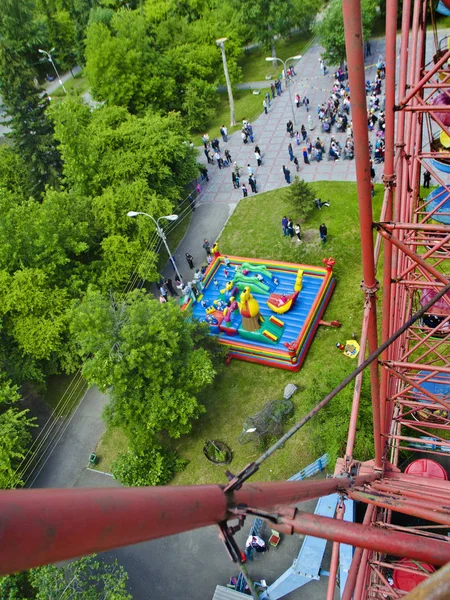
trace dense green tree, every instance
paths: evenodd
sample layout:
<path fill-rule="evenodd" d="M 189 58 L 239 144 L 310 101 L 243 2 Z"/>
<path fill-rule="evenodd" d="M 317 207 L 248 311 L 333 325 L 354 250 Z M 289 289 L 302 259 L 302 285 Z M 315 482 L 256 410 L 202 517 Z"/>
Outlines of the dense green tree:
<path fill-rule="evenodd" d="M 53 137 L 53 128 L 45 113 L 48 103 L 48 98 L 36 84 L 38 73 L 36 66 L 38 60 L 39 28 L 35 20 L 34 5 L 31 0 L 16 2 L 12 0 L 4 0 L 0 14 L 0 26 L 2 33 L 0 40 L 0 92 L 7 117 L 7 122 L 13 131 L 8 136 L 12 139 L 15 148 L 25 162 L 29 171 L 29 177 L 36 191 L 42 191 L 47 183 L 56 184 L 61 167 L 59 154 L 56 150 Z"/>
<path fill-rule="evenodd" d="M 20 400 L 20 395 L 18 391 L 18 386 L 12 384 L 10 380 L 6 379 L 5 375 L 0 370 L 0 489 L 7 489 L 15 487 L 21 483 L 21 473 L 18 469 L 28 447 L 31 441 L 31 435 L 30 430 L 33 425 L 33 420 L 28 417 L 28 410 L 21 410 L 16 407 Z"/>
<path fill-rule="evenodd" d="M 231 0 L 231 3 L 245 21 L 248 27 L 249 41 L 257 41 L 267 48 L 272 48 L 272 56 L 276 57 L 276 49 L 275 42 L 277 37 L 285 37 L 289 35 L 293 28 L 298 28 L 304 32 L 308 31 L 314 21 L 316 15 L 320 5 L 314 0 L 246 0 L 245 4 L 238 0 Z"/>
<path fill-rule="evenodd" d="M 152 90 L 149 85 L 157 58 L 157 55 L 151 44 L 150 31 L 143 15 L 134 11 L 122 10 L 113 15 L 110 26 L 100 22 L 92 23 L 87 30 L 86 45 L 86 66 L 85 70 L 91 90 L 95 97 L 100 100 L 105 100 L 112 105 L 126 106 L 133 113 L 144 111 L 149 104 L 159 104 L 158 99 L 151 96 L 158 90 Z"/>
<path fill-rule="evenodd" d="M 316 31 L 320 38 L 320 41 L 325 50 L 324 57 L 325 61 L 332 65 L 340 65 L 346 58 L 344 27 L 342 8 L 342 0 L 332 0 L 329 4 L 324 14 L 323 19 L 316 25 Z M 363 36 L 365 40 L 369 39 L 372 33 L 374 24 L 379 10 L 379 0 L 362 0 L 362 14 Z"/>
<path fill-rule="evenodd" d="M 33 188 L 30 184 L 27 166 L 24 160 L 10 144 L 5 144 L 0 146 L 0 186 L 12 193 L 18 198 L 24 199 L 30 197 L 33 192 Z M 4 214 L 2 210 L 2 215 Z"/>
<path fill-rule="evenodd" d="M 126 486 L 147 486 L 164 485 L 170 482 L 176 472 L 182 471 L 186 465 L 186 461 L 177 458 L 176 453 L 165 450 L 162 447 L 148 443 L 143 447 L 137 449 L 133 443 L 127 453 L 120 453 L 112 465 L 111 470 L 114 477 Z"/>
<path fill-rule="evenodd" d="M 284 197 L 294 210 L 297 218 L 304 221 L 314 208 L 313 202 L 315 198 L 315 194 L 313 188 L 308 183 L 296 176 L 290 186 L 286 188 L 283 193 Z"/>
<path fill-rule="evenodd" d="M 79 597 L 85 600 L 132 600 L 132 596 L 127 592 L 126 587 L 128 576 L 125 570 L 116 561 L 112 563 L 106 563 L 95 560 L 96 554 L 59 566 L 50 565 L 6 577 L 0 578 L 0 595 L 3 600 L 68 600 L 74 597 Z"/>
<path fill-rule="evenodd" d="M 142 292 L 134 292 L 122 301 L 104 297 L 98 292 L 90 290 L 74 312 L 71 329 L 84 360 L 83 374 L 90 383 L 98 385 L 102 390 L 108 390 L 111 399 L 106 412 L 106 418 L 110 424 L 122 426 L 139 447 L 158 432 L 165 431 L 174 439 L 191 430 L 192 422 L 205 410 L 197 401 L 196 394 L 212 382 L 216 372 L 212 353 L 207 346 L 209 342 L 204 326 L 180 311 L 178 305 L 172 301 L 164 305 Z"/>

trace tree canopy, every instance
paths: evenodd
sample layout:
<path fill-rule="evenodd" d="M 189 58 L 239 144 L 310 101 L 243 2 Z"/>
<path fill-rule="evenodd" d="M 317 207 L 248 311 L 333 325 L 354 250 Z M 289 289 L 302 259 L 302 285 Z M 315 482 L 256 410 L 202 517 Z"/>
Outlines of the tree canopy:
<path fill-rule="evenodd" d="M 324 14 L 323 19 L 316 25 L 316 31 L 320 38 L 320 41 L 325 50 L 324 58 L 330 65 L 338 65 L 345 61 L 346 56 L 344 26 L 342 8 L 342 0 L 331 0 Z M 379 0 L 362 0 L 361 6 L 362 12 L 363 38 L 366 40 L 370 38 L 379 9 Z"/>
<path fill-rule="evenodd" d="M 84 360 L 83 373 L 88 382 L 109 393 L 111 400 L 106 411 L 107 421 L 113 425 L 123 426 L 133 439 L 151 436 L 161 431 L 166 431 L 170 437 L 176 438 L 190 431 L 193 422 L 205 409 L 197 402 L 196 394 L 212 382 L 216 371 L 212 353 L 209 348 L 210 343 L 205 327 L 180 311 L 178 305 L 172 301 L 163 305 L 143 292 L 136 291 L 121 300 L 105 297 L 97 291 L 90 290 L 74 311 L 71 329 Z"/>
<path fill-rule="evenodd" d="M 123 567 L 116 561 L 109 563 L 102 562 L 95 560 L 96 554 L 59 566 L 49 565 L 5 577 L 0 578 L 0 595 L 3 600 L 47 600 L 52 599 L 65 600 L 77 596 L 86 600 L 102 600 L 106 598 L 113 600 L 132 600 L 132 596 L 127 592 L 126 587 L 128 576 Z"/>

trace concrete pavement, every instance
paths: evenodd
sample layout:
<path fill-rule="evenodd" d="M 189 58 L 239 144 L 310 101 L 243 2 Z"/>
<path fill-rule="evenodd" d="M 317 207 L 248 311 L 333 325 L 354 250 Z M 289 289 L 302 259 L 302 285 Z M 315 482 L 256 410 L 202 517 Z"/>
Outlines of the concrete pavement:
<path fill-rule="evenodd" d="M 76 486 L 77 482 L 89 460 L 89 456 L 95 449 L 98 441 L 105 431 L 105 424 L 101 417 L 102 412 L 108 401 L 108 397 L 103 394 L 96 388 L 91 388 L 85 394 L 75 410 L 70 416 L 61 431 L 61 435 L 57 437 L 54 444 L 41 456 L 37 467 L 29 481 L 29 487 L 40 488 L 68 488 Z"/>

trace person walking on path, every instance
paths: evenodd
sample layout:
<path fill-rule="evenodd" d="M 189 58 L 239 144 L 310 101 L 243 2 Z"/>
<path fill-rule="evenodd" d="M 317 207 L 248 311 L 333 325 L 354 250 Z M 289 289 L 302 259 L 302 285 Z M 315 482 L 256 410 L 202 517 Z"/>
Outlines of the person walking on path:
<path fill-rule="evenodd" d="M 173 283 L 171 278 L 169 278 L 164 281 L 165 286 L 168 290 L 170 292 L 171 296 L 178 296 L 177 292 L 176 291 L 173 286 Z"/>
<path fill-rule="evenodd" d="M 302 151 L 304 162 L 306 164 L 310 164 L 308 154 L 306 146 L 305 148 L 304 146 Z"/>
<path fill-rule="evenodd" d="M 205 238 L 202 246 L 208 256 L 209 255 L 211 254 L 211 250 L 209 241 Z"/>
<path fill-rule="evenodd" d="M 297 236 L 299 243 L 301 240 L 301 229 L 299 223 L 296 223 L 294 227 L 294 231 Z"/>
<path fill-rule="evenodd" d="M 275 98 L 275 94 L 276 92 L 274 83 L 272 82 L 270 86 L 272 97 L 273 100 Z"/>
<path fill-rule="evenodd" d="M 259 147 L 255 148 L 255 158 L 257 162 L 258 167 L 262 165 L 262 159 L 261 155 L 259 151 Z"/>
<path fill-rule="evenodd" d="M 306 108 L 307 112 L 309 112 L 309 106 L 310 102 L 308 98 L 307 99 L 306 94 L 303 99 L 303 104 Z"/>
<path fill-rule="evenodd" d="M 299 108 L 300 106 L 300 96 L 297 92 L 297 94 L 295 94 L 295 99 L 296 107 Z"/>
<path fill-rule="evenodd" d="M 313 120 L 311 115 L 308 114 L 308 121 L 309 129 L 311 132 L 314 128 Z"/>
<path fill-rule="evenodd" d="M 288 148 L 289 157 L 291 162 L 293 161 L 294 157 L 294 155 L 292 145 L 293 144 L 289 143 Z"/>
<path fill-rule="evenodd" d="M 327 240 L 327 228 L 325 224 L 323 223 L 322 223 L 319 228 L 319 232 L 322 243 L 325 243 Z"/>
<path fill-rule="evenodd" d="M 249 177 L 253 175 L 254 172 L 253 169 L 250 164 L 247 165 L 248 173 Z"/>
<path fill-rule="evenodd" d="M 283 171 L 284 176 L 287 184 L 289 184 L 291 183 L 290 176 L 290 171 L 283 165 L 282 169 Z"/>
<path fill-rule="evenodd" d="M 265 96 L 268 106 L 269 108 L 271 105 L 271 101 L 270 94 L 267 90 L 267 92 Z"/>
<path fill-rule="evenodd" d="M 263 105 L 264 111 L 267 116 L 268 113 L 268 106 L 267 101 L 265 98 L 263 101 Z"/>
<path fill-rule="evenodd" d="M 248 195 L 248 191 L 246 185 L 245 186 L 245 182 L 242 186 L 243 197 L 246 198 Z"/>
<path fill-rule="evenodd" d="M 191 256 L 187 251 L 185 255 L 185 256 L 188 263 L 190 269 L 194 269 L 195 267 L 193 260 L 192 254 Z"/>
<path fill-rule="evenodd" d="M 226 126 L 224 125 L 221 126 L 220 131 L 224 143 L 228 142 L 228 131 Z"/>
<path fill-rule="evenodd" d="M 423 187 L 428 189 L 430 187 L 431 175 L 428 171 L 425 171 L 423 175 Z"/>
<path fill-rule="evenodd" d="M 288 219 L 286 216 L 283 216 L 281 223 L 282 225 L 283 235 L 285 236 L 287 235 L 287 231 Z"/>
<path fill-rule="evenodd" d="M 301 129 L 301 133 L 303 141 L 305 141 L 307 136 L 307 132 L 305 127 L 304 124 L 302 124 Z"/>
<path fill-rule="evenodd" d="M 233 170 L 232 175 L 232 181 L 234 189 L 238 189 L 239 187 L 239 180 L 235 172 Z"/>
<path fill-rule="evenodd" d="M 232 158 L 229 150 L 227 148 L 224 153 L 226 159 L 231 166 L 232 160 Z"/>
<path fill-rule="evenodd" d="M 296 158 L 295 156 L 293 162 L 296 167 L 296 171 L 299 172 L 300 168 L 299 163 L 297 156 Z"/>

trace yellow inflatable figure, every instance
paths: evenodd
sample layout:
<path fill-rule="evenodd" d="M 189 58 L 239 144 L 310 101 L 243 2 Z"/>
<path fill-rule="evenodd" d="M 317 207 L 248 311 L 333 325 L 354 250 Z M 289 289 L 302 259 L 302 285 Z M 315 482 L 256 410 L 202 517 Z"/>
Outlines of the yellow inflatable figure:
<path fill-rule="evenodd" d="M 300 292 L 302 289 L 302 283 L 303 275 L 304 271 L 301 269 L 299 269 L 297 275 L 296 281 L 294 287 L 294 291 L 296 292 Z"/>
<path fill-rule="evenodd" d="M 238 304 L 242 319 L 242 327 L 248 331 L 255 331 L 259 329 L 262 319 L 258 302 L 253 297 L 248 286 L 247 286 L 241 294 L 239 303 Z"/>

